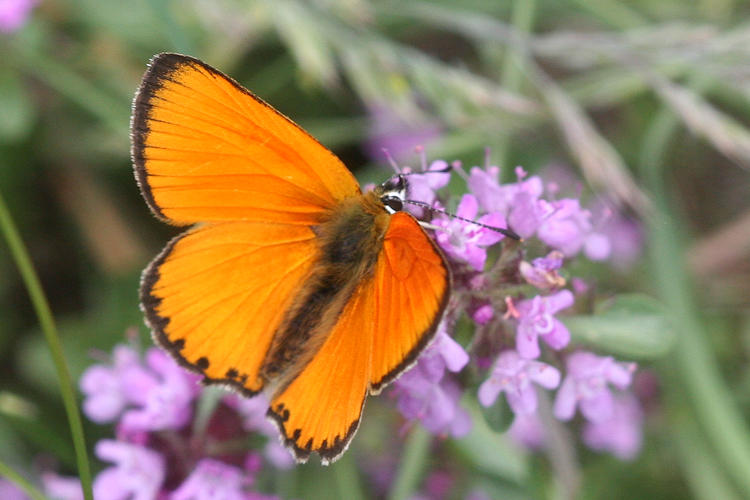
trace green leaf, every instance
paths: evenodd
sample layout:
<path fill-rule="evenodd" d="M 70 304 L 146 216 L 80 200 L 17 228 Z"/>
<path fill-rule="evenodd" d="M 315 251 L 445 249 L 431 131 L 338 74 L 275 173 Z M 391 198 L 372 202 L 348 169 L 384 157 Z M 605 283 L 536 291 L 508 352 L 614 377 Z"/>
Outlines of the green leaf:
<path fill-rule="evenodd" d="M 570 331 L 574 340 L 611 353 L 634 359 L 654 359 L 667 355 L 674 343 L 674 332 L 660 304 L 648 296 L 635 294 L 617 296 L 593 315 L 560 318 Z"/>
<path fill-rule="evenodd" d="M 473 426 L 471 431 L 466 437 L 452 441 L 457 451 L 477 469 L 496 478 L 501 478 L 517 484 L 524 484 L 529 472 L 529 464 L 528 455 L 512 445 L 506 435 L 498 433 L 491 429 L 480 415 L 480 411 L 477 404 L 472 402 L 470 398 L 463 398 L 462 406 L 468 410 L 472 417 Z"/>
<path fill-rule="evenodd" d="M 493 405 L 488 408 L 486 408 L 480 405 L 480 409 L 485 421 L 491 430 L 498 433 L 502 433 L 506 432 L 512 423 L 513 419 L 513 413 L 510 408 L 505 397 L 502 393 Z"/>

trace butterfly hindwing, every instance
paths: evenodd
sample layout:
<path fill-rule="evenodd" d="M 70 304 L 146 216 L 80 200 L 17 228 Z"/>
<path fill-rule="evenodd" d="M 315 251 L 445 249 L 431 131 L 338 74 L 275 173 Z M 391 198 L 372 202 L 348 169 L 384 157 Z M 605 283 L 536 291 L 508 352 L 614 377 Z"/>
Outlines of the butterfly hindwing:
<path fill-rule="evenodd" d="M 188 225 L 197 222 L 239 220 L 270 221 L 297 224 L 317 224 L 324 213 L 342 199 L 359 193 L 358 183 L 337 157 L 291 121 L 226 75 L 198 60 L 187 56 L 166 53 L 154 56 L 135 99 L 132 123 L 132 152 L 136 175 L 145 199 L 155 214 L 173 224 Z"/>
<path fill-rule="evenodd" d="M 288 446 L 300 460 L 305 460 L 312 451 L 317 451 L 325 462 L 333 461 L 345 450 L 357 429 L 367 392 L 376 392 L 410 364 L 432 337 L 444 307 L 449 288 L 449 274 L 442 257 L 413 217 L 405 213 L 396 213 L 391 219 L 373 275 L 361 284 L 351 298 L 321 349 L 307 366 L 291 383 L 272 399 L 269 414 L 277 423 Z"/>
<path fill-rule="evenodd" d="M 234 386 L 247 395 L 255 394 L 264 387 L 259 370 L 276 328 L 297 291 L 309 273 L 317 251 L 314 233 L 306 226 L 242 222 L 233 222 L 197 227 L 175 238 L 144 272 L 141 291 L 141 302 L 156 340 L 185 366 L 205 376 L 207 383 L 224 383 Z"/>

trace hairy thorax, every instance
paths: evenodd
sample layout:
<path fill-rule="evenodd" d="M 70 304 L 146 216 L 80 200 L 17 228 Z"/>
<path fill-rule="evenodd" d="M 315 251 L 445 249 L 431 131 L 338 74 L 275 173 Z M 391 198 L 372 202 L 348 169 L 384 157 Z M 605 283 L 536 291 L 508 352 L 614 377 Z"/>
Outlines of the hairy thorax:
<path fill-rule="evenodd" d="M 275 333 L 261 370 L 262 377 L 271 392 L 278 392 L 288 385 L 310 361 L 320 348 L 337 321 L 345 305 L 355 291 L 357 285 L 366 282 L 373 273 L 390 217 L 375 193 L 371 192 L 342 201 L 324 222 L 313 228 L 319 240 L 319 253 L 309 275 Z"/>

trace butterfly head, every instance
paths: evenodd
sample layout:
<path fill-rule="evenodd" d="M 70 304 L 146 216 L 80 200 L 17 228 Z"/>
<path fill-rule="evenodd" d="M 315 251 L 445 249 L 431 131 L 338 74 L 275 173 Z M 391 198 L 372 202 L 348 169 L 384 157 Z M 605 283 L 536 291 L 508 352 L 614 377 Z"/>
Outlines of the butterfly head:
<path fill-rule="evenodd" d="M 401 174 L 398 174 L 393 176 L 376 188 L 377 193 L 387 212 L 393 214 L 403 210 L 403 205 L 406 198 L 407 186 L 407 182 L 405 176 Z"/>

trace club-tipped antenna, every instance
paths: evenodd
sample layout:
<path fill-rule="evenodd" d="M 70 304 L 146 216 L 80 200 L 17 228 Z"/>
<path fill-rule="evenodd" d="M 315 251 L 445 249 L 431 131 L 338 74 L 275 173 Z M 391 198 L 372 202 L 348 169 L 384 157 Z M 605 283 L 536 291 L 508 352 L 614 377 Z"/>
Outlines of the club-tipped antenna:
<path fill-rule="evenodd" d="M 421 207 L 434 213 L 439 213 L 466 222 L 503 234 L 508 237 L 518 241 L 523 241 L 523 239 L 516 233 L 510 229 L 506 228 L 500 228 L 481 223 L 467 218 L 462 217 L 439 208 L 434 207 L 427 203 L 414 200 L 403 200 L 403 202 Z"/>

